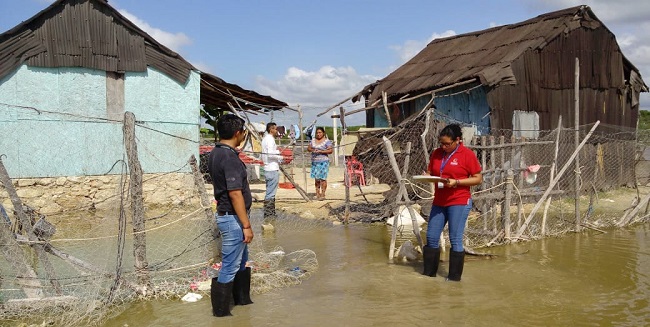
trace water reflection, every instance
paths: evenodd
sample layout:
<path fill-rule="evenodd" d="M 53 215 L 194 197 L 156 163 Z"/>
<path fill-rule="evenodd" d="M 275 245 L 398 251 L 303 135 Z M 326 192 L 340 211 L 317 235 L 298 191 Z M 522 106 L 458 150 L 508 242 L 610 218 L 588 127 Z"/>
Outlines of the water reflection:
<path fill-rule="evenodd" d="M 447 253 L 443 254 L 440 275 L 434 279 L 420 275 L 421 263 L 388 264 L 387 257 L 390 235 L 384 226 L 353 225 L 349 226 L 330 226 L 314 223 L 312 228 L 290 228 L 299 224 L 289 221 L 279 225 L 275 233 L 256 236 L 257 247 L 266 248 L 281 246 L 288 252 L 303 249 L 315 250 L 320 269 L 302 284 L 253 296 L 254 305 L 233 308 L 234 317 L 212 318 L 209 298 L 192 304 L 178 301 L 156 301 L 134 304 L 121 315 L 107 322 L 106 326 L 285 326 L 435 326 L 442 325 L 465 326 L 558 326 L 562 325 L 595 326 L 610 325 L 637 326 L 650 325 L 650 278 L 648 274 L 650 267 L 650 230 L 647 225 L 624 230 L 611 230 L 604 234 L 588 233 L 480 250 L 497 255 L 492 259 L 468 256 L 463 281 L 459 283 L 445 282 L 442 276 L 447 270 Z"/>

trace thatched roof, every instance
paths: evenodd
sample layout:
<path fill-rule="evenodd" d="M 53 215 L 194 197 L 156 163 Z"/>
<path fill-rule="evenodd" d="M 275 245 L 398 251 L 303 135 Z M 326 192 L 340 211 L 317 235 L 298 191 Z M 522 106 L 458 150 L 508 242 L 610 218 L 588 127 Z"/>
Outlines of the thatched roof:
<path fill-rule="evenodd" d="M 476 80 L 485 86 L 495 86 L 501 84 L 515 84 L 516 80 L 510 65 L 525 52 L 531 50 L 540 50 L 557 37 L 579 28 L 595 29 L 604 26 L 594 14 L 588 6 L 579 6 L 541 15 L 519 23 L 501 26 L 475 32 L 434 40 L 424 49 L 413 58 L 383 79 L 367 86 L 362 93 L 371 101 L 381 98 L 382 92 L 386 92 L 390 98 L 407 94 L 411 95 L 468 80 Z M 638 74 L 638 70 L 624 57 L 625 64 Z M 639 78 L 636 82 L 644 83 Z"/>

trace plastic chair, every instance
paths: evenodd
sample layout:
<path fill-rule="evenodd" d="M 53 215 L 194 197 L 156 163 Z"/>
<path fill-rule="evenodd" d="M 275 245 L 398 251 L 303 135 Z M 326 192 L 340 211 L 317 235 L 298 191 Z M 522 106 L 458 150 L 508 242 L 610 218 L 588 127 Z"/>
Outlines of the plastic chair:
<path fill-rule="evenodd" d="M 360 186 L 366 186 L 364 177 L 363 164 L 357 160 L 355 156 L 351 156 L 349 160 L 346 163 L 347 172 L 349 177 L 346 182 L 346 184 L 349 188 L 352 184 L 352 180 L 356 180 Z"/>

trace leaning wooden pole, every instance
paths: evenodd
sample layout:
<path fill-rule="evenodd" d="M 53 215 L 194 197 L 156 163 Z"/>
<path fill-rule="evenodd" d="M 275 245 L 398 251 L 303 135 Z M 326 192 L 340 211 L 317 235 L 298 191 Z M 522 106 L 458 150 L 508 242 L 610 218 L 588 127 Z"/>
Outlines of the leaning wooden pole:
<path fill-rule="evenodd" d="M 389 261 L 393 260 L 395 252 L 397 232 L 399 219 L 400 211 L 399 205 L 401 196 L 401 190 L 403 186 L 403 181 L 394 155 L 394 151 L 390 140 L 384 136 L 383 139 L 384 146 L 389 158 L 389 161 L 397 178 L 399 185 L 399 190 L 397 194 L 396 200 L 395 217 L 393 221 L 393 227 L 391 235 L 391 241 L 389 247 Z"/>
<path fill-rule="evenodd" d="M 414 233 L 421 247 L 424 248 L 424 244 L 422 239 L 421 234 L 420 228 L 416 216 L 415 211 L 412 206 L 408 197 L 408 193 L 404 187 L 402 195 L 404 200 L 406 203 L 407 210 L 408 210 L 412 220 L 413 233 Z M 412 146 L 411 142 L 407 142 L 405 150 L 405 158 L 403 167 L 402 178 L 408 175 L 409 166 L 410 164 L 411 146 Z"/>
<path fill-rule="evenodd" d="M 127 152 L 129 173 L 130 178 L 129 185 L 129 190 L 131 197 L 131 203 L 134 243 L 133 247 L 136 273 L 139 285 L 146 290 L 150 288 L 150 277 L 148 271 L 148 266 L 146 252 L 146 241 L 142 178 L 143 172 L 138 158 L 137 147 L 135 140 L 135 115 L 131 112 L 126 112 L 124 116 L 124 121 L 123 130 L 125 147 Z"/>
<path fill-rule="evenodd" d="M 16 190 L 13 185 L 1 157 L 0 158 L 0 180 L 9 196 L 17 216 L 23 227 L 30 242 L 33 242 L 32 245 L 41 263 L 42 263 L 48 279 L 53 288 L 58 295 L 62 294 L 61 286 L 57 279 L 52 265 L 44 249 L 43 245 L 35 234 L 30 220 L 24 211 L 22 202 L 18 195 Z"/>
<path fill-rule="evenodd" d="M 562 117 L 560 114 L 558 121 L 558 125 L 556 133 L 554 158 L 550 170 L 549 187 L 554 178 L 559 150 L 559 145 L 560 137 L 562 126 Z M 544 209 L 542 221 L 541 232 L 542 236 L 546 236 L 546 226 L 548 210 L 550 206 L 552 200 L 552 196 L 548 196 Z"/>
<path fill-rule="evenodd" d="M 576 148 L 571 156 L 555 178 L 551 183 L 542 196 L 538 202 L 534 206 L 525 222 L 519 229 L 515 238 L 519 239 L 523 233 L 541 205 L 546 199 L 554 187 L 566 171 L 573 161 L 578 154 L 580 150 L 588 140 L 591 136 L 593 132 L 597 127 L 600 123 L 600 121 L 596 121 L 594 125 L 577 148 Z"/>
<path fill-rule="evenodd" d="M 391 236 L 391 242 L 389 248 L 389 258 L 390 262 L 394 258 L 395 246 L 397 231 L 400 220 L 399 218 L 401 213 L 400 208 L 400 204 L 405 204 L 413 219 L 415 219 L 415 214 L 413 208 L 412 210 L 411 202 L 408 197 L 404 181 L 400 172 L 399 167 L 395 158 L 393 147 L 389 139 L 385 137 L 382 137 L 385 149 L 389 159 L 390 164 L 397 179 L 399 187 L 396 198 L 395 205 L 396 205 L 395 212 L 395 217 L 393 221 L 393 228 Z M 417 228 L 417 237 L 421 246 L 423 246 L 421 238 L 419 234 L 419 226 L 414 222 L 414 234 Z M 404 170 L 407 171 L 408 167 Z"/>

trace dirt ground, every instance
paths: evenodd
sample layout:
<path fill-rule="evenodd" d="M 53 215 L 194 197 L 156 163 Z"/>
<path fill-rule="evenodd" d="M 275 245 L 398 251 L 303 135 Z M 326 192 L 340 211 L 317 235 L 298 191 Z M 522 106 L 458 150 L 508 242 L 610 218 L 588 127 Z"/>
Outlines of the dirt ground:
<path fill-rule="evenodd" d="M 308 193 L 309 201 L 305 200 L 296 189 L 278 188 L 276 195 L 276 209 L 308 219 L 324 219 L 339 223 L 344 218 L 331 212 L 333 208 L 339 208 L 345 204 L 344 168 L 331 165 L 329 172 L 326 200 L 315 200 L 315 193 L 314 180 L 310 178 L 308 171 L 306 177 L 307 185 L 305 186 L 305 178 L 300 170 L 294 169 L 293 180 Z M 623 215 L 626 209 L 631 208 L 637 196 L 637 190 L 632 188 L 620 188 L 612 191 L 597 193 L 595 197 L 595 214 L 611 213 Z M 354 203 L 366 203 L 363 196 L 372 204 L 380 204 L 385 198 L 385 193 L 390 190 L 390 185 L 375 183 L 368 181 L 369 185 L 361 186 L 361 190 L 356 185 L 350 188 L 350 200 Z M 263 181 L 250 183 L 255 208 L 261 208 L 262 206 L 266 187 Z M 639 194 L 642 199 L 650 193 L 650 185 L 639 185 Z M 586 209 L 589 204 L 590 195 L 582 195 L 581 200 L 581 206 Z M 281 185 L 290 181 L 281 175 L 280 181 Z M 535 204 L 527 204 L 525 211 L 529 210 Z M 572 208 L 573 200 L 567 199 L 568 204 Z M 211 193 L 211 185 L 206 184 L 209 193 Z M 644 216 L 644 210 L 640 211 L 640 216 Z"/>
<path fill-rule="evenodd" d="M 304 198 L 297 189 L 289 188 L 279 187 L 276 194 L 276 209 L 308 219 L 327 219 L 336 222 L 340 221 L 342 217 L 334 215 L 330 215 L 330 210 L 334 207 L 338 207 L 344 205 L 345 201 L 345 192 L 344 175 L 345 171 L 343 167 L 335 167 L 331 165 L 327 179 L 328 183 L 325 200 L 315 200 L 315 193 L 314 179 L 310 178 L 308 171 L 304 177 L 301 170 L 294 169 L 293 178 L 297 185 L 306 191 L 309 202 Z M 384 193 L 390 189 L 389 185 L 376 183 L 369 185 L 361 186 L 361 189 L 355 185 L 350 188 L 350 196 L 351 202 L 355 202 L 364 201 L 363 196 L 371 203 L 376 204 L 381 203 L 384 199 Z M 252 206 L 262 208 L 266 188 L 265 184 L 262 180 L 261 182 L 254 182 L 250 185 L 254 203 Z M 290 184 L 288 179 L 281 175 L 280 180 L 281 186 Z M 206 184 L 210 195 L 213 186 Z"/>

